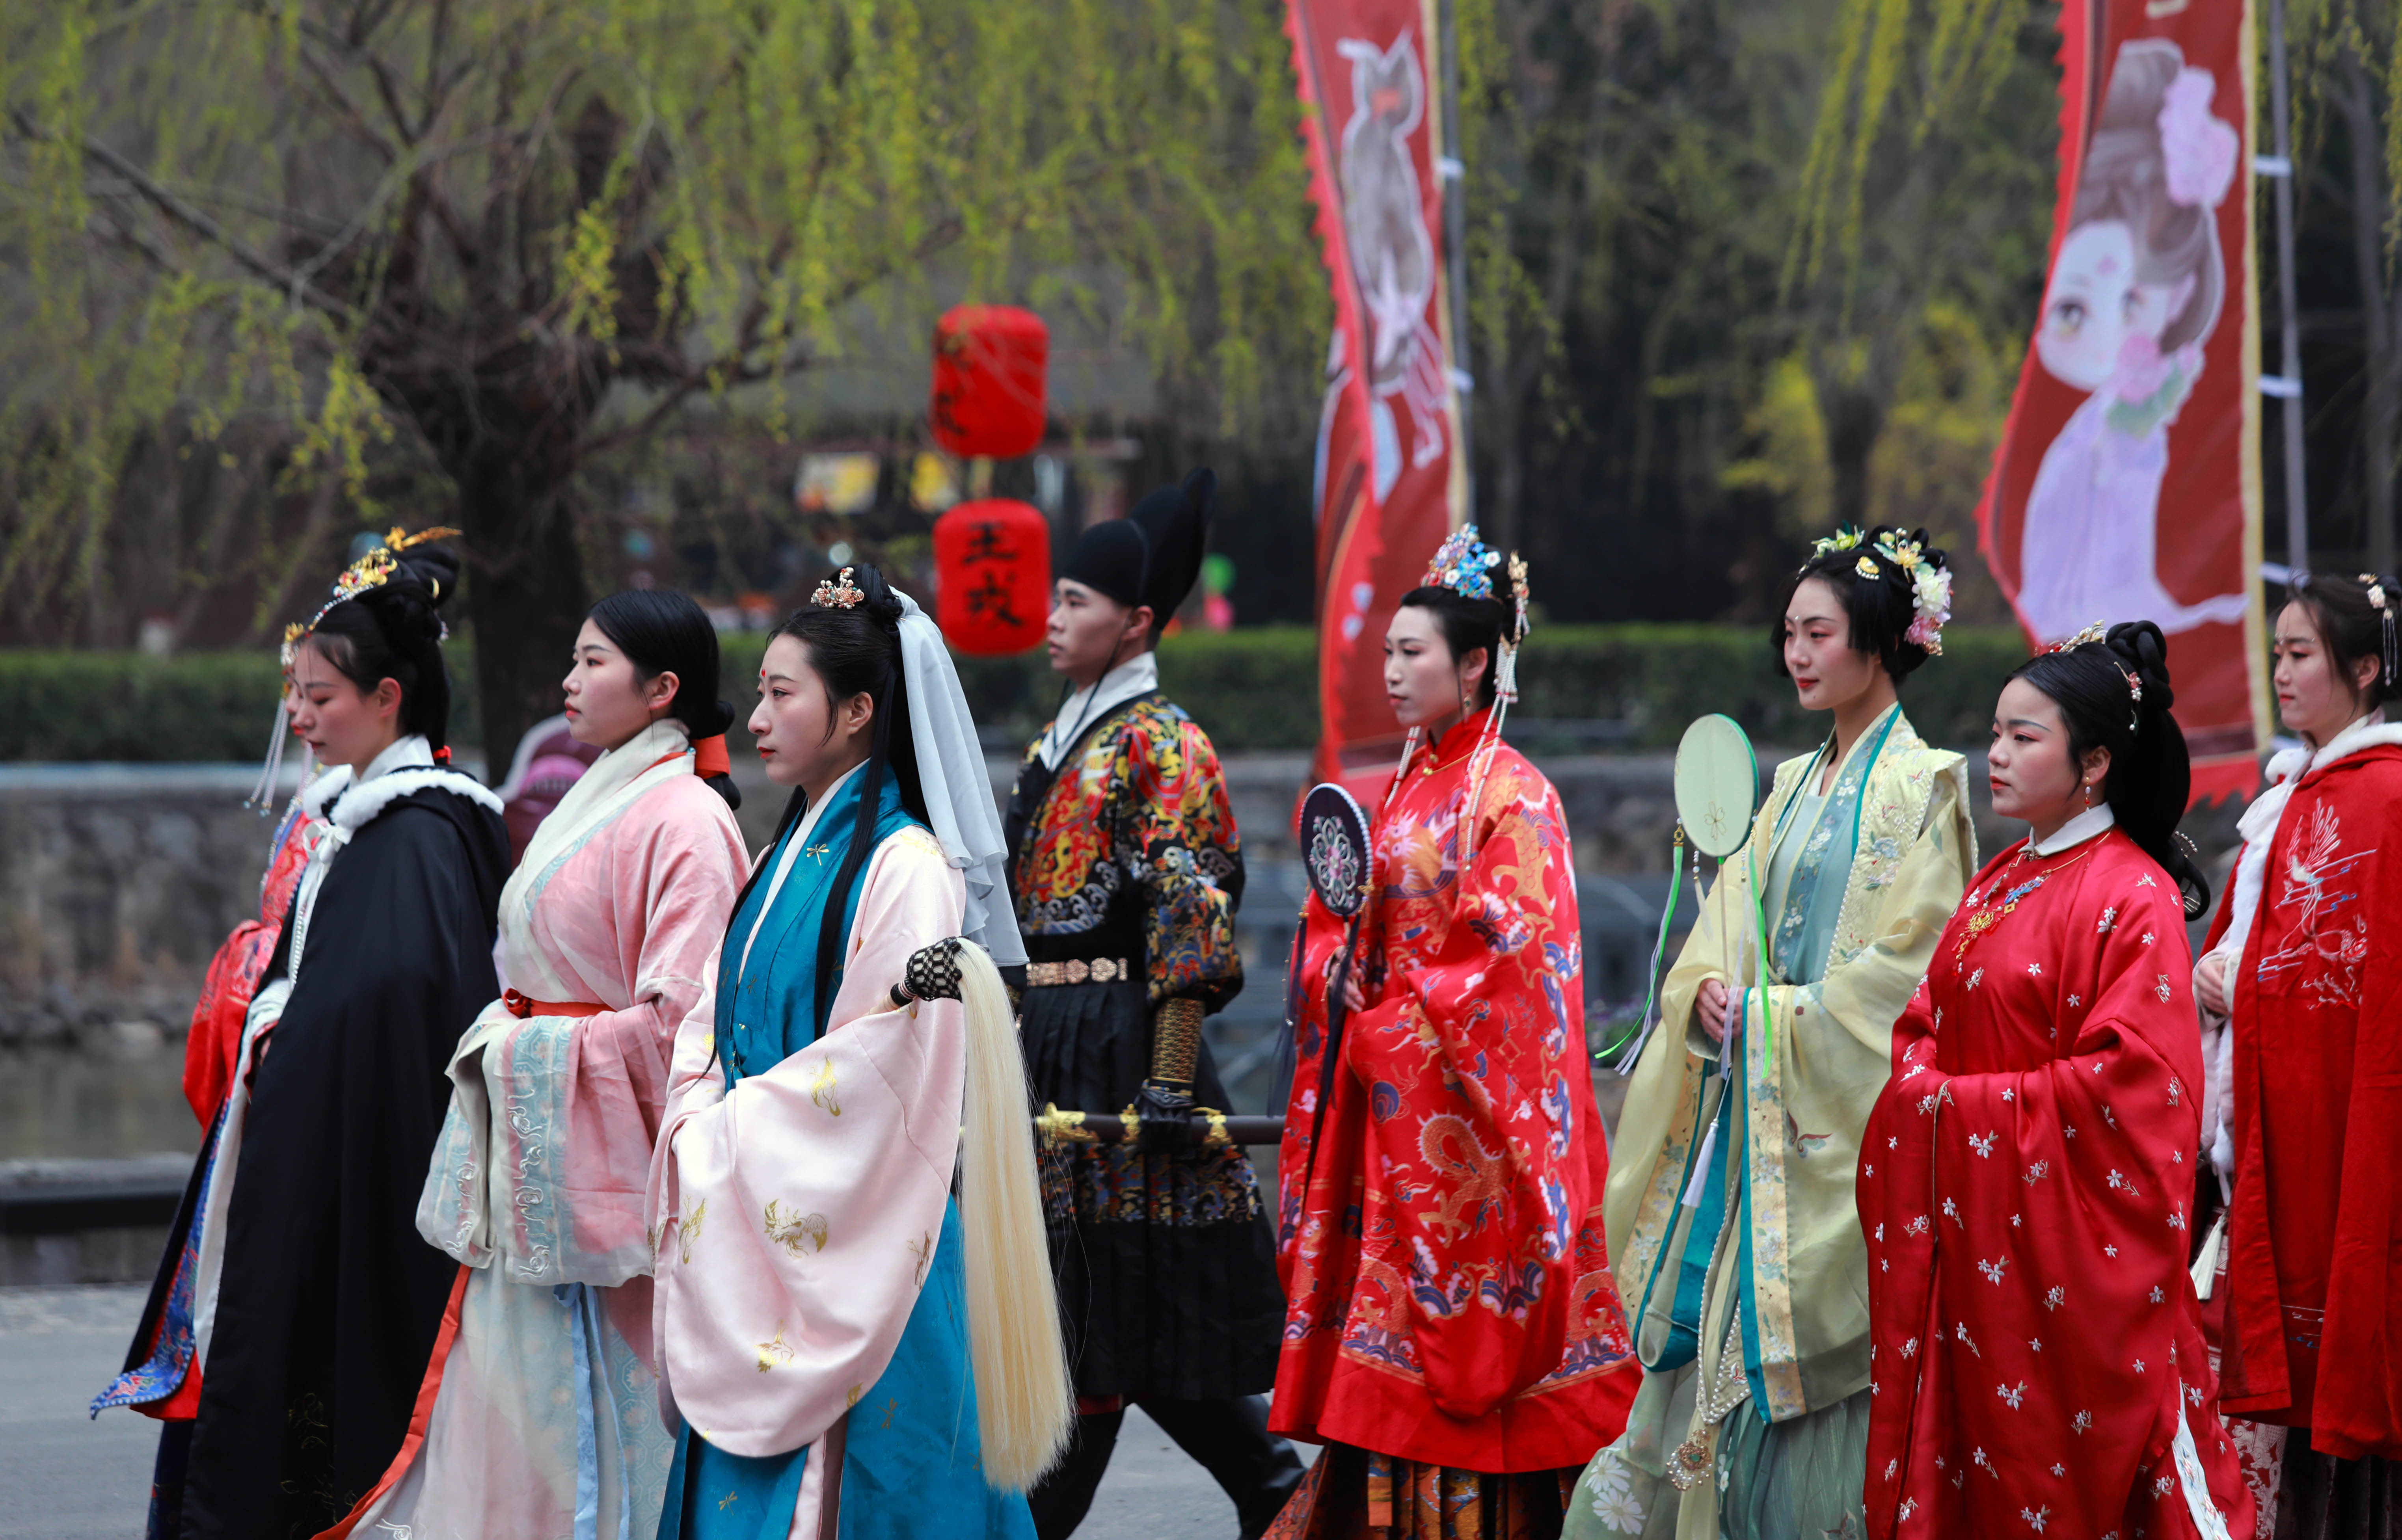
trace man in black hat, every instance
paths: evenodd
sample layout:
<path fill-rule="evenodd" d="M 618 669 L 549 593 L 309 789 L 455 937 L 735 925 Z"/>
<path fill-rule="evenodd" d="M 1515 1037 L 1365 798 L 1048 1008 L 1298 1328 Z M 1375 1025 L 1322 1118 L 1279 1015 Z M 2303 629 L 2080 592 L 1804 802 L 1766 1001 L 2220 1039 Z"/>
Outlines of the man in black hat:
<path fill-rule="evenodd" d="M 1058 567 L 1048 634 L 1051 664 L 1077 687 L 1027 753 L 1006 818 L 1013 895 L 1028 957 L 1022 1038 L 1038 1104 L 1111 1114 L 1132 1107 L 1142 1118 L 1138 1145 L 1070 1144 L 1044 1163 L 1045 1211 L 1080 1404 L 1076 1437 L 1062 1464 L 1029 1495 L 1040 1540 L 1064 1540 L 1085 1517 L 1131 1400 L 1211 1473 L 1235 1503 L 1245 1540 L 1263 1534 L 1303 1474 L 1291 1447 L 1267 1432 L 1263 1391 L 1273 1387 L 1283 1313 L 1271 1227 L 1244 1149 L 1192 1137 L 1192 1109 L 1228 1105 L 1200 1024 L 1242 987 L 1233 921 L 1244 881 L 1239 841 L 1218 760 L 1206 734 L 1159 692 L 1153 646 L 1198 576 L 1216 478 L 1207 469 L 1144 497 L 1128 516 L 1086 529 Z"/>

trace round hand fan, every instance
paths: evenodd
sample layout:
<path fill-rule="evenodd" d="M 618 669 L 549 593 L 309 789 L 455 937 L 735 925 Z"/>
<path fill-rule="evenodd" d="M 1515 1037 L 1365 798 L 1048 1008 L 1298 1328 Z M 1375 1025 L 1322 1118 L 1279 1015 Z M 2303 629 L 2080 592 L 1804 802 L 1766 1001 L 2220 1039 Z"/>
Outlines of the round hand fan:
<path fill-rule="evenodd" d="M 1689 842 L 1704 854 L 1721 860 L 1742 848 L 1747 839 L 1759 801 L 1760 781 L 1757 759 L 1749 740 L 1738 723 L 1723 714 L 1698 717 L 1684 734 L 1675 758 L 1674 783 L 1677 810 Z"/>
<path fill-rule="evenodd" d="M 1354 918 L 1363 908 L 1370 886 L 1370 831 L 1367 818 L 1358 801 L 1339 784 L 1329 782 L 1313 787 L 1303 801 L 1298 830 L 1309 882 L 1323 905 L 1337 917 Z"/>

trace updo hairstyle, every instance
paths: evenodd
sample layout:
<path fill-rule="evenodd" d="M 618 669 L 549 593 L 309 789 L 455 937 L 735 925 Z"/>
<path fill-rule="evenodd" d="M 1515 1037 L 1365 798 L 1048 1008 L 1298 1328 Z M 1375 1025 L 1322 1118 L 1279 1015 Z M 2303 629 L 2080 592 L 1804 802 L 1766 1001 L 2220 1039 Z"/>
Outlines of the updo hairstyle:
<path fill-rule="evenodd" d="M 2036 654 L 2012 672 L 2055 702 L 2066 725 L 2071 763 L 2081 766 L 2085 754 L 2099 747 L 2111 754 L 2103 790 L 2116 822 L 2178 886 L 2188 920 L 2202 914 L 2210 901 L 2209 885 L 2174 835 L 2188 804 L 2191 780 L 2188 746 L 2171 712 L 2174 700 L 2162 633 L 2153 622 L 2138 621 L 2111 626 L 2105 640 Z"/>
<path fill-rule="evenodd" d="M 1487 708 L 1494 704 L 1502 639 L 1515 614 L 1515 592 L 1506 559 L 1488 569 L 1493 593 L 1490 598 L 1470 598 L 1445 586 L 1425 585 L 1409 590 L 1399 601 L 1399 608 L 1416 608 L 1430 612 L 1441 630 L 1455 665 L 1469 653 L 1483 647 L 1487 653 L 1487 666 L 1478 687 L 1476 709 Z"/>
<path fill-rule="evenodd" d="M 1814 577 L 1828 584 L 1843 607 L 1848 622 L 1847 646 L 1875 656 L 1896 685 L 1927 660 L 1930 651 L 1905 637 L 1917 617 L 1912 572 L 1877 551 L 1879 543 L 1914 543 L 1919 548 L 1918 563 L 1939 572 L 1949 571 L 1946 552 L 1927 546 L 1927 530 L 1882 526 L 1870 529 L 1857 545 L 1824 550 L 1805 560 L 1785 590 L 1771 623 L 1770 640 L 1778 676 L 1790 677 L 1785 659 L 1785 617 L 1801 584 Z M 1866 576 L 1859 571 L 1863 558 L 1875 565 L 1877 576 Z"/>
<path fill-rule="evenodd" d="M 459 567 L 456 557 L 436 547 L 421 546 L 393 557 L 393 570 L 384 583 L 367 588 L 325 611 L 304 641 L 363 693 L 374 691 L 383 679 L 393 679 L 401 690 L 399 726 L 403 736 L 422 735 L 440 758 L 446 749 L 450 688 L 440 648 L 445 630 L 438 611 L 455 594 Z"/>

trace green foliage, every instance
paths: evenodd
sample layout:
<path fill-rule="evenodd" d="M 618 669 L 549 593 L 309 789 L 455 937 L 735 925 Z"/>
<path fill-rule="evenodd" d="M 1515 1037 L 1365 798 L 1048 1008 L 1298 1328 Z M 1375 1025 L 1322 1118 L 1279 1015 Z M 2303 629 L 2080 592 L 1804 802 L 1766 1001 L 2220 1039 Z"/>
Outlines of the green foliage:
<path fill-rule="evenodd" d="M 162 660 L 133 653 L 0 650 L 0 760 L 179 762 L 253 760 L 262 752 L 278 678 L 275 657 L 264 651 L 192 653 Z M 1691 718 L 1714 710 L 1734 715 L 1761 744 L 1783 747 L 1810 741 L 1824 726 L 1795 709 L 1790 683 L 1777 674 L 1763 629 L 1696 625 L 1548 626 L 1531 636 L 1520 669 L 1525 697 L 1513 711 L 1512 736 L 1550 749 L 1569 744 L 1542 726 L 1548 721 L 1623 722 L 1614 747 L 1653 750 L 1672 748 Z M 1301 751 L 1313 746 L 1318 729 L 1315 635 L 1305 626 L 1171 636 L 1160 648 L 1162 687 L 1204 727 L 1222 752 Z M 2026 655 L 2016 628 L 1953 626 L 1947 633 L 1947 653 L 1905 681 L 1902 697 L 1914 723 L 1930 741 L 1957 746 L 1981 743 L 2003 677 Z M 991 752 L 1015 754 L 1043 726 L 1060 698 L 1061 683 L 1038 652 L 1011 658 L 956 658 L 967 697 Z M 765 638 L 752 633 L 723 638 L 723 694 L 743 711 L 752 700 Z M 454 681 L 453 743 L 477 748 L 470 650 L 456 643 L 446 649 Z"/>
<path fill-rule="evenodd" d="M 1328 303 L 1314 251 L 1280 4 L 1243 0 L 1195 9 L 1166 0 L 1064 0 L 1034 7 L 966 0 L 591 0 L 566 7 L 541 0 L 283 0 L 192 7 L 148 0 L 52 0 L 0 10 L 0 598 L 50 622 L 30 635 L 131 638 L 129 606 L 115 599 L 129 502 L 161 495 L 134 474 L 145 445 L 262 461 L 282 491 L 338 490 L 303 527 L 265 501 L 233 509 L 241 523 L 200 532 L 171 527 L 141 607 L 173 611 L 236 575 L 259 580 L 255 630 L 269 629 L 291 541 L 325 548 L 404 511 L 378 506 L 392 485 L 438 490 L 407 516 L 466 529 L 468 620 L 506 645 L 484 660 L 493 722 L 513 724 L 541 695 L 542 681 L 500 664 L 565 643 L 581 607 L 577 476 L 590 461 L 642 441 L 689 404 L 787 420 L 784 382 L 797 371 L 930 328 L 938 292 L 1088 311 L 1228 429 L 1318 370 Z"/>
<path fill-rule="evenodd" d="M 1480 501 L 1489 532 L 1527 550 L 1544 606 L 1562 619 L 1766 617 L 1807 538 L 1884 509 L 1938 529 L 1967 569 L 1981 566 L 1967 534 L 1984 468 L 1965 470 L 1997 433 L 2006 403 L 1967 389 L 1959 339 L 1970 335 L 2009 372 L 2037 309 L 2056 139 L 2056 34 L 2024 0 L 1700 0 L 1594 7 L 1577 0 L 1484 0 L 1494 61 L 1479 95 L 1484 161 L 1471 154 L 1472 208 L 1479 274 L 1475 413 L 1482 439 Z M 1945 451 L 1922 475 L 1913 467 L 1930 441 Z"/>

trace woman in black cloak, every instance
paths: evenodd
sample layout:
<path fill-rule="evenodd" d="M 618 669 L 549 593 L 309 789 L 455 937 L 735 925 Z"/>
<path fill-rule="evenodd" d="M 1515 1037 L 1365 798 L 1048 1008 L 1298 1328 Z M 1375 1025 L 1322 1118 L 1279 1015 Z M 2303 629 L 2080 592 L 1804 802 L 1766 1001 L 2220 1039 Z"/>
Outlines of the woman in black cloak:
<path fill-rule="evenodd" d="M 464 1027 L 499 991 L 492 958 L 497 902 L 510 862 L 500 802 L 477 782 L 447 767 L 448 686 L 437 609 L 456 586 L 456 559 L 395 537 L 346 571 L 313 623 L 289 632 L 297 731 L 329 767 L 302 795 L 333 827 L 316 847 L 246 1024 L 233 1107 L 200 1169 L 135 1347 L 145 1356 L 183 1294 L 201 1389 L 190 1439 L 184 1470 L 163 1446 L 151 1534 L 202 1540 L 306 1537 L 338 1522 L 397 1454 L 460 1268 L 418 1235 L 413 1217 L 449 1096 L 445 1067 Z"/>

